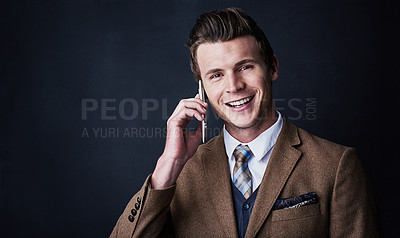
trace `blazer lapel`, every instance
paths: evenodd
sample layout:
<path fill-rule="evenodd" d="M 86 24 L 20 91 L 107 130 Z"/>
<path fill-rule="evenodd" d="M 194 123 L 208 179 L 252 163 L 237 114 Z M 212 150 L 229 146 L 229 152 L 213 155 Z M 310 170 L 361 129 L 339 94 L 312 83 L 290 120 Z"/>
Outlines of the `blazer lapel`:
<path fill-rule="evenodd" d="M 223 138 L 223 134 L 222 134 L 215 138 L 215 143 L 208 143 L 205 152 L 202 157 L 204 170 L 205 170 L 207 175 L 208 189 L 212 202 L 223 230 L 225 233 L 225 237 L 238 237 L 234 208 L 233 198 L 231 188 L 231 181 L 228 160 L 225 149 Z"/>
<path fill-rule="evenodd" d="M 284 118 L 283 126 L 272 153 L 270 160 L 263 177 L 252 212 L 245 236 L 246 237 L 255 237 L 257 233 L 263 225 L 286 182 L 302 153 L 292 146 L 300 144 L 300 140 L 298 135 L 297 128 Z"/>

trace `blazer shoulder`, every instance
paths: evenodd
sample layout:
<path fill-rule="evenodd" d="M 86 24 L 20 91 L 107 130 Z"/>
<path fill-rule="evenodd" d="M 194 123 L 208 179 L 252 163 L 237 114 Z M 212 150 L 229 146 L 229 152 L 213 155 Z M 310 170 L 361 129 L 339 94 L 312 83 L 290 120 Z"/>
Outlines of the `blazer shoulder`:
<path fill-rule="evenodd" d="M 354 148 L 339 144 L 320 137 L 312 134 L 300 128 L 298 128 L 298 134 L 301 141 L 301 143 L 299 147 L 300 150 L 304 150 L 312 152 L 316 152 L 328 155 L 336 156 L 341 155 L 346 151 L 350 149 L 354 151 Z"/>
<path fill-rule="evenodd" d="M 339 144 L 320 137 L 312 134 L 300 128 L 297 128 L 297 132 L 300 142 L 295 148 L 302 153 L 298 166 L 307 170 L 308 171 L 318 171 L 316 176 L 325 181 L 334 181 L 339 171 L 347 165 L 348 167 L 357 168 L 361 167 L 359 159 L 355 148 L 350 147 Z"/>
<path fill-rule="evenodd" d="M 185 170 L 189 169 L 197 169 L 202 163 L 202 159 L 205 158 L 210 157 L 211 154 L 225 152 L 223 141 L 223 137 L 222 132 L 221 134 L 211 139 L 204 144 L 199 145 L 194 155 L 189 159 L 185 165 Z"/>
<path fill-rule="evenodd" d="M 187 161 L 178 178 L 177 182 L 177 186 L 176 193 L 181 194 L 179 193 L 190 194 L 188 191 L 193 191 L 197 190 L 204 185 L 205 180 L 203 179 L 206 174 L 206 166 L 210 163 L 216 164 L 218 166 L 222 166 L 225 161 L 221 161 L 225 153 L 225 149 L 223 141 L 223 137 L 220 135 L 215 137 L 206 143 L 199 146 L 197 150 L 193 156 Z"/>
<path fill-rule="evenodd" d="M 352 147 L 345 146 L 328 140 L 312 134 L 305 130 L 296 126 L 289 121 L 284 117 L 284 125 L 281 132 L 283 141 L 287 141 L 288 142 L 302 152 L 309 152 L 321 154 L 330 154 L 334 155 L 343 154 L 347 150 Z"/>

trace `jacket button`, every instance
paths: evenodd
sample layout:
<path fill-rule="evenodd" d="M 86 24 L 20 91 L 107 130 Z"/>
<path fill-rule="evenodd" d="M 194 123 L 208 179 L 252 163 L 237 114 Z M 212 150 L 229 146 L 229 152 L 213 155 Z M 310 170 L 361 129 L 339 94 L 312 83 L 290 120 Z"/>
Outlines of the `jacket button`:
<path fill-rule="evenodd" d="M 134 217 L 137 213 L 137 210 L 133 209 L 132 208 L 131 213 Z"/>
<path fill-rule="evenodd" d="M 129 221 L 132 222 L 134 221 L 134 217 L 131 215 L 129 215 L 128 218 Z"/>
<path fill-rule="evenodd" d="M 140 196 L 139 198 L 138 196 L 137 201 L 140 205 L 141 201 Z"/>
<path fill-rule="evenodd" d="M 135 206 L 136 210 L 139 210 L 140 206 L 140 204 L 136 203 Z"/>

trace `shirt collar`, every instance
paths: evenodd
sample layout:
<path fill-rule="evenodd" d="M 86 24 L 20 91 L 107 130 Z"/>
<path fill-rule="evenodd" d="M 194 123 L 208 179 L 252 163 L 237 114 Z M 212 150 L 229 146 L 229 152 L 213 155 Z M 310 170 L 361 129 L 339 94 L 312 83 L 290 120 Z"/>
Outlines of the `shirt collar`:
<path fill-rule="evenodd" d="M 231 136 L 227 130 L 226 131 L 225 125 L 223 126 L 224 136 L 224 142 L 226 151 L 228 158 L 232 158 L 233 152 L 234 150 L 239 144 L 248 145 L 253 154 L 257 161 L 260 161 L 268 152 L 268 151 L 272 149 L 276 142 L 278 136 L 281 130 L 283 124 L 283 120 L 280 113 L 277 110 L 278 118 L 276 122 L 252 141 L 248 143 L 242 143 Z"/>

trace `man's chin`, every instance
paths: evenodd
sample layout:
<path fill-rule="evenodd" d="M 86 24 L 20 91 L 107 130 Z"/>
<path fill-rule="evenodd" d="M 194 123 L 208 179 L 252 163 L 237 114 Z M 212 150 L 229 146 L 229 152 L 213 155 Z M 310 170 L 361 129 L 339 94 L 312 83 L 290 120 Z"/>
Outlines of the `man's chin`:
<path fill-rule="evenodd" d="M 243 130 L 255 127 L 255 126 L 257 123 L 257 121 L 255 120 L 248 120 L 246 121 L 227 121 L 225 122 L 226 126 L 236 130 Z"/>

